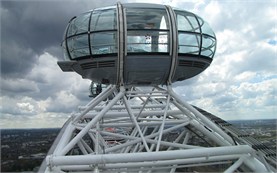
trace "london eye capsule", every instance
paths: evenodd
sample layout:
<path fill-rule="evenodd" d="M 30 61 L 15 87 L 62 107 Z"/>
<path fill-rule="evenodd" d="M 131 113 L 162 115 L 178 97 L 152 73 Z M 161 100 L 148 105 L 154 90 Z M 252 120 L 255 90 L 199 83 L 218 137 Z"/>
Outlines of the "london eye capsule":
<path fill-rule="evenodd" d="M 118 4 L 110 7 L 94 9 L 71 19 L 66 29 L 63 40 L 62 45 L 64 52 L 65 61 L 59 61 L 58 64 L 63 71 L 75 71 L 84 78 L 90 79 L 95 83 L 122 85 L 151 85 L 170 84 L 176 81 L 181 81 L 192 77 L 204 71 L 211 63 L 215 53 L 216 47 L 216 38 L 214 33 L 207 23 L 200 17 L 190 12 L 174 8 L 164 5 L 139 3 L 125 4 Z"/>

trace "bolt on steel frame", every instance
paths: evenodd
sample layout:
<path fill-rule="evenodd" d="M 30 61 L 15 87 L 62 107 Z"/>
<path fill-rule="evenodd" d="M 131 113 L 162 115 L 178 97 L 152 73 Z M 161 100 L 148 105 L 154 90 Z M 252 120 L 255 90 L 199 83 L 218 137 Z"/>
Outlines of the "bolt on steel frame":
<path fill-rule="evenodd" d="M 86 105 L 79 107 L 78 112 L 74 112 L 62 130 L 62 135 L 57 143 L 53 152 L 49 153 L 46 159 L 46 172 L 84 172 L 88 171 L 99 172 L 174 172 L 195 167 L 205 167 L 213 165 L 224 165 L 221 171 L 230 172 L 245 170 L 255 172 L 273 172 L 261 156 L 256 153 L 256 151 L 247 145 L 238 145 L 227 133 L 190 105 L 182 100 L 172 89 L 170 85 L 165 88 L 158 87 L 134 87 L 126 88 L 122 86 L 119 88 L 114 85 L 110 86 Z"/>

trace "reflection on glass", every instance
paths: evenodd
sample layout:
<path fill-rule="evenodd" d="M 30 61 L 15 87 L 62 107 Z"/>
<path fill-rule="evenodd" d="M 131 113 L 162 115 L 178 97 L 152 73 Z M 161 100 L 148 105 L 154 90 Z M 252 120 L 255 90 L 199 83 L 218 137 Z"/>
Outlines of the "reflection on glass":
<path fill-rule="evenodd" d="M 179 48 L 179 53 L 184 53 L 195 54 L 199 54 L 200 40 L 200 36 L 195 34 L 188 33 L 184 33 L 180 32 L 178 36 Z"/>
<path fill-rule="evenodd" d="M 202 41 L 202 48 L 201 55 L 206 56 L 210 56 L 208 57 L 212 58 L 215 52 L 216 43 L 214 38 L 204 35 L 203 34 Z"/>
<path fill-rule="evenodd" d="M 78 35 L 80 36 L 75 36 L 68 39 L 67 42 L 69 51 L 71 58 L 75 58 L 89 55 L 89 50 L 88 39 L 87 35 Z"/>
<path fill-rule="evenodd" d="M 86 14 L 79 16 L 73 19 L 70 24 L 68 30 L 67 36 L 75 35 L 76 34 L 83 33 L 88 31 L 88 25 L 89 21 L 90 13 L 86 13 Z"/>
<path fill-rule="evenodd" d="M 117 49 L 116 42 L 117 39 L 116 32 L 101 32 L 97 33 L 93 33 L 90 38 L 91 46 L 92 55 L 93 54 L 104 54 L 117 53 Z"/>
<path fill-rule="evenodd" d="M 208 24 L 201 18 L 193 14 L 188 12 L 175 10 L 175 11 L 177 18 L 178 37 L 179 49 L 179 53 L 185 53 L 198 55 L 199 54 L 212 58 L 214 54 L 215 50 L 215 39 L 215 35 L 214 33 Z M 213 37 L 209 37 L 209 35 L 211 36 Z M 201 42 L 202 42 L 202 46 L 201 46 Z M 201 51 L 200 48 L 201 47 L 202 47 Z M 202 35 L 201 37 L 199 36 Z"/>
<path fill-rule="evenodd" d="M 76 17 L 71 20 L 65 33 L 64 40 L 62 44 L 65 58 L 72 58 L 83 57 L 91 55 L 110 54 L 117 53 L 117 11 L 115 7 L 104 8 L 88 12 Z M 172 30 L 170 31 L 168 14 L 165 8 L 135 8 L 125 8 L 126 21 L 127 33 L 127 49 L 126 47 L 128 53 L 139 52 L 154 52 L 169 53 L 170 40 L 175 41 L 174 38 L 170 38 Z M 190 54 L 207 56 L 212 58 L 214 54 L 216 46 L 215 34 L 207 23 L 201 18 L 189 12 L 178 10 L 173 10 L 176 14 L 178 42 L 178 53 Z"/>
<path fill-rule="evenodd" d="M 127 22 L 127 29 L 168 29 L 168 23 L 167 14 L 165 10 L 161 9 L 143 9 L 135 8 L 133 9 L 131 8 L 126 10 Z"/>
<path fill-rule="evenodd" d="M 169 40 L 168 34 L 169 32 L 168 19 L 166 11 L 163 9 L 141 9 L 131 8 L 126 10 L 127 22 L 127 50 L 129 53 L 134 52 L 169 52 L 168 48 Z"/>
<path fill-rule="evenodd" d="M 130 31 L 129 30 L 127 39 L 128 45 L 128 52 L 168 52 L 168 32 L 152 31 Z"/>
<path fill-rule="evenodd" d="M 178 30 L 183 31 L 196 32 L 200 32 L 199 25 L 194 15 L 190 13 L 186 12 L 175 11 L 177 15 L 177 24 Z"/>
<path fill-rule="evenodd" d="M 215 37 L 215 35 L 213 31 L 207 22 L 206 22 L 201 18 L 198 16 L 197 17 L 201 27 L 202 33 L 207 34 L 211 36 Z"/>
<path fill-rule="evenodd" d="M 69 57 L 66 47 L 66 42 L 64 41 L 62 42 L 63 54 L 65 59 L 68 60 L 69 58 Z"/>
<path fill-rule="evenodd" d="M 116 10 L 114 9 L 110 9 L 106 10 L 99 10 L 93 11 L 91 18 L 90 30 L 93 31 L 110 30 L 115 30 L 117 28 L 116 17 Z"/>
<path fill-rule="evenodd" d="M 116 12 L 115 7 L 111 9 L 99 10 L 93 11 L 91 18 L 90 29 L 93 32 L 90 34 L 90 38 L 91 50 L 92 55 L 106 54 L 117 53 L 117 48 L 116 44 L 117 36 L 116 31 L 117 27 L 116 16 Z M 107 30 L 111 30 L 112 31 L 107 31 Z"/>

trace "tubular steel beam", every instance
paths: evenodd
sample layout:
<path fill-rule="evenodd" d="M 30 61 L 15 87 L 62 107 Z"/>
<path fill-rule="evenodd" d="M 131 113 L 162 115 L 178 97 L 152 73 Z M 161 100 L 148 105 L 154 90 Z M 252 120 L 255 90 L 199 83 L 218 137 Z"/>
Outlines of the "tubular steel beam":
<path fill-rule="evenodd" d="M 217 132 L 220 135 L 227 141 L 229 142 L 229 145 L 234 144 L 234 143 L 231 137 L 227 135 L 224 131 L 217 126 L 211 121 L 190 105 L 182 100 L 183 99 L 180 99 L 178 95 L 173 91 L 171 86 L 168 86 L 168 91 L 172 97 L 178 101 L 180 103 L 187 109 L 193 113 L 197 118 L 201 119 L 202 122 L 210 128 Z"/>
<path fill-rule="evenodd" d="M 111 107 L 124 95 L 124 92 L 120 92 L 114 99 L 110 101 L 108 105 L 96 116 L 76 135 L 64 148 L 61 152 L 61 155 L 65 155 L 68 151 L 72 149 L 77 142 L 93 127 L 102 117 L 110 108 Z"/>
<path fill-rule="evenodd" d="M 149 148 L 146 141 L 145 140 L 144 136 L 136 119 L 134 114 L 133 113 L 126 97 L 125 95 L 123 98 L 124 103 L 129 114 L 132 121 L 135 125 L 135 126 L 137 129 L 140 135 L 142 141 L 147 151 L 149 152 Z"/>
<path fill-rule="evenodd" d="M 109 112 L 104 115 L 105 119 L 106 117 L 108 118 L 113 117 L 111 118 L 118 117 L 127 117 L 129 116 L 128 112 L 123 112 L 123 111 L 121 112 Z M 159 110 L 155 110 L 151 111 L 152 110 L 145 112 L 143 112 L 141 113 L 140 118 L 142 117 L 146 117 L 153 116 L 163 115 L 164 111 Z M 169 110 L 168 113 L 168 115 L 181 115 L 182 113 L 182 111 L 178 110 Z M 95 117 L 98 113 L 99 112 L 91 112 L 93 113 L 89 113 L 84 116 L 84 118 L 91 118 Z M 137 116 L 139 115 L 139 111 L 133 111 L 133 113 L 136 117 Z"/>
<path fill-rule="evenodd" d="M 140 88 L 133 88 L 127 92 L 125 87 L 121 85 L 120 90 L 114 86 L 109 86 L 104 93 L 98 96 L 88 104 L 79 109 L 80 113 L 75 113 L 67 123 L 69 124 L 63 128 L 64 133 L 53 153 L 48 155 L 46 159 L 47 170 L 50 172 L 75 171 L 81 172 L 86 171 L 100 172 L 105 170 L 114 172 L 155 172 L 160 171 L 175 172 L 179 168 L 216 165 L 223 164 L 227 166 L 225 172 L 233 172 L 243 165 L 253 171 L 258 171 L 263 172 L 270 171 L 268 166 L 264 164 L 265 160 L 259 158 L 254 149 L 247 145 L 235 145 L 229 141 L 229 136 L 215 124 L 178 97 L 169 86 L 165 89 L 154 87 L 151 89 L 144 90 Z M 200 140 L 206 143 L 208 138 L 209 146 L 202 144 Z M 108 97 L 114 93 L 113 99 L 109 100 Z M 195 134 L 199 137 L 195 143 Z M 70 155 L 72 150 L 76 155 Z"/>
<path fill-rule="evenodd" d="M 48 157 L 48 163 L 54 164 L 51 166 L 62 165 L 70 165 L 73 163 L 77 165 L 90 164 L 101 164 L 116 163 L 139 162 L 163 160 L 180 159 L 206 157 L 207 161 L 211 156 L 219 156 L 239 154 L 243 155 L 244 154 L 251 154 L 254 150 L 250 146 L 246 145 L 239 146 L 226 146 L 222 147 L 204 148 L 185 150 L 167 151 L 153 152 L 135 153 L 113 154 L 86 155 L 78 156 L 64 156 Z"/>

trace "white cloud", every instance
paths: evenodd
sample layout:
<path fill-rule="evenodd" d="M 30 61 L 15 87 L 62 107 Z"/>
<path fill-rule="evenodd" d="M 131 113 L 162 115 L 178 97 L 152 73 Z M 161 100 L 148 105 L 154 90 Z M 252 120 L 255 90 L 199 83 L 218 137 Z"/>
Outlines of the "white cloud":
<path fill-rule="evenodd" d="M 23 115 L 15 117 L 14 115 L 8 114 L 1 115 L 0 127 L 3 128 L 60 128 L 66 121 L 69 117 L 69 115 L 67 114 L 62 113 L 58 114 L 54 113 L 41 113 L 37 115 L 35 115 L 30 117 L 30 116 Z"/>
<path fill-rule="evenodd" d="M 265 80 L 255 83 L 243 82 L 236 85 L 229 85 L 217 83 L 215 84 L 209 84 L 196 86 L 194 90 L 188 90 L 194 93 L 194 98 L 189 101 L 185 95 L 184 99 L 193 104 L 211 112 L 218 116 L 228 120 L 229 119 L 246 119 L 269 118 L 276 118 L 276 113 L 277 95 L 276 97 L 277 88 L 276 84 L 277 82 L 277 78 L 273 79 Z M 188 93 L 187 89 L 185 92 Z M 180 89 L 178 92 L 180 93 Z M 190 88 L 191 86 L 187 87 Z"/>
<path fill-rule="evenodd" d="M 60 82 L 61 76 L 69 78 L 73 76 L 62 72 L 59 68 L 57 64 L 57 59 L 50 54 L 46 52 L 45 53 L 39 56 L 38 58 L 38 62 L 31 71 L 29 75 L 28 76 L 29 79 L 41 82 L 42 83 L 54 84 L 54 83 L 58 84 L 62 83 Z M 65 82 L 68 80 L 64 80 Z"/>
<path fill-rule="evenodd" d="M 22 97 L 13 97 L 1 96 L 0 99 L 1 105 L 0 110 L 3 114 L 7 114 L 14 115 L 15 117 L 23 115 L 27 115 L 31 116 L 35 115 L 40 112 L 40 110 L 35 100 L 31 98 L 26 96 Z"/>
<path fill-rule="evenodd" d="M 30 111 L 30 113 L 34 112 L 34 105 L 30 104 L 32 103 L 26 102 L 20 102 L 22 103 L 17 103 L 17 106 L 21 109 L 23 113 L 29 113 Z"/>
<path fill-rule="evenodd" d="M 70 112 L 74 111 L 79 104 L 86 104 L 89 98 L 89 86 L 90 82 L 87 80 L 83 80 L 80 76 L 75 73 L 65 73 L 60 70 L 57 64 L 57 58 L 46 52 L 38 57 L 38 62 L 26 76 L 26 78 L 13 79 L 2 79 L 2 88 L 4 92 L 0 99 L 1 104 L 0 108 L 1 116 L 1 127 L 11 127 L 13 126 L 18 128 L 31 127 L 61 127 L 64 122 L 68 117 Z M 8 121 L 12 121 L 13 123 L 8 123 Z"/>
<path fill-rule="evenodd" d="M 7 78 L 9 79 L 1 79 L 1 87 L 3 92 L 7 92 L 17 94 L 20 92 L 21 93 L 39 92 L 39 89 L 34 81 L 26 79 L 11 79 Z"/>
<path fill-rule="evenodd" d="M 218 17 L 220 17 L 220 15 L 222 12 L 221 8 L 222 10 L 222 8 L 219 3 L 218 1 L 211 1 L 210 3 L 206 5 L 204 9 L 204 13 L 206 14 L 205 17 L 207 19 L 212 19 L 208 22 L 211 23 L 217 22 Z"/>
<path fill-rule="evenodd" d="M 265 118 L 276 118 L 276 80 L 277 76 L 276 69 L 277 64 L 276 53 L 277 46 L 276 43 L 277 37 L 276 22 L 277 18 L 275 1 L 215 1 L 193 0 L 183 1 L 167 0 L 151 1 L 151 3 L 159 3 L 171 5 L 171 6 L 194 12 L 208 22 L 215 32 L 217 39 L 217 51 L 214 59 L 210 67 L 199 75 L 191 79 L 177 83 L 175 90 L 183 96 L 185 100 L 215 114 L 224 119 L 242 119 Z M 1 78 L 1 85 L 2 91 L 0 99 L 1 103 L 0 107 L 1 115 L 0 127 L 60 127 L 68 117 L 70 113 L 79 105 L 85 105 L 89 98 L 89 87 L 90 81 L 82 79 L 77 73 L 65 73 L 61 71 L 56 63 L 58 59 L 49 53 L 50 49 L 53 52 L 58 52 L 55 48 L 48 48 L 43 49 L 49 51 L 34 57 L 36 61 L 27 63 L 34 65 L 19 64 L 15 67 L 25 68 L 24 74 L 15 78 Z M 84 12 L 96 4 L 95 2 L 87 1 L 82 3 L 78 3 L 78 11 L 84 8 Z M 127 2 L 141 2 L 150 3 L 147 0 L 135 0 Z M 10 61 L 15 62 L 19 58 L 11 57 Z M 115 4 L 116 2 L 109 1 L 104 3 Z M 72 16 L 77 15 L 76 12 L 71 12 Z M 53 22 L 59 22 L 66 19 L 60 19 Z M 47 14 L 42 18 L 48 20 Z M 31 47 L 27 52 L 32 51 Z M 1 13 L 6 14 L 6 10 Z M 36 20 L 41 18 L 37 16 Z M 13 24 L 12 20 L 9 24 Z"/>
<path fill-rule="evenodd" d="M 46 111 L 51 112 L 66 112 L 70 113 L 71 112 L 75 109 L 76 109 L 77 105 L 81 103 L 80 102 L 74 95 L 67 91 L 62 90 L 62 91 L 57 92 L 55 98 L 51 98 L 47 99 L 47 102 L 48 104 L 46 108 Z"/>
<path fill-rule="evenodd" d="M 256 74 L 256 73 L 248 71 L 244 71 L 246 72 L 243 72 L 235 76 L 234 79 L 235 81 L 233 82 L 239 83 L 244 81 L 251 80 L 254 78 L 255 78 Z"/>
<path fill-rule="evenodd" d="M 37 81 L 37 86 L 46 94 L 44 94 L 44 99 L 47 99 L 49 97 L 54 98 L 58 96 L 57 93 L 63 91 L 72 93 L 76 96 L 74 97 L 83 98 L 90 94 L 89 93 L 89 86 L 90 82 L 89 80 L 85 80 L 79 75 L 75 73 L 71 72 L 63 72 L 59 67 L 57 64 L 57 58 L 46 52 L 40 56 L 37 65 L 35 66 L 27 77 L 31 80 Z M 40 93 L 41 97 L 44 93 Z"/>
<path fill-rule="evenodd" d="M 216 33 L 217 41 L 217 50 L 216 55 L 226 55 L 226 53 L 231 54 L 229 53 L 233 53 L 236 51 L 240 51 L 248 47 L 249 46 L 244 34 L 243 33 L 239 33 L 236 31 L 228 29 L 225 29 L 220 32 Z"/>

